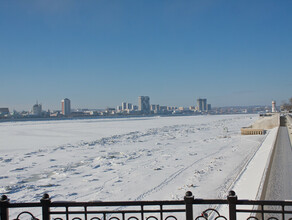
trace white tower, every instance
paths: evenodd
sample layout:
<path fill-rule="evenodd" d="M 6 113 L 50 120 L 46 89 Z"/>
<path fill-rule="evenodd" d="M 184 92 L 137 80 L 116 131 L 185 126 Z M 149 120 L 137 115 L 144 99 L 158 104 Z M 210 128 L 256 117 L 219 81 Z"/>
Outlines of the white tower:
<path fill-rule="evenodd" d="M 272 101 L 272 111 L 273 113 L 276 112 L 276 102 L 274 101 Z"/>

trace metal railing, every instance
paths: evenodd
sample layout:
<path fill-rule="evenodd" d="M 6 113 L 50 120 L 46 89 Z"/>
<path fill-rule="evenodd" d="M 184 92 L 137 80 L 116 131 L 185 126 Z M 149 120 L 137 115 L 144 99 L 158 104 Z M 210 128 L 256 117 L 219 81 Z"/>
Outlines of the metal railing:
<path fill-rule="evenodd" d="M 0 202 L 0 214 L 1 220 L 16 219 L 14 220 L 26 219 L 39 220 L 29 209 L 32 208 L 39 209 L 39 218 L 46 220 L 54 219 L 55 220 L 112 220 L 175 220 L 184 219 L 188 220 L 211 219 L 228 219 L 232 220 L 241 219 L 265 219 L 269 220 L 276 219 L 292 219 L 292 201 L 273 201 L 251 200 L 238 200 L 234 191 L 230 191 L 226 199 L 208 200 L 210 199 L 195 199 L 191 192 L 187 192 L 183 200 L 167 201 L 132 201 L 110 202 L 52 202 L 48 194 L 44 194 L 43 198 L 38 203 L 10 203 L 6 195 L 2 195 Z M 198 216 L 194 212 L 194 207 L 199 208 L 201 204 L 201 208 L 208 206 Z M 8 213 L 13 209 L 27 209 L 12 216 Z M 219 213 L 223 211 L 223 216 Z"/>

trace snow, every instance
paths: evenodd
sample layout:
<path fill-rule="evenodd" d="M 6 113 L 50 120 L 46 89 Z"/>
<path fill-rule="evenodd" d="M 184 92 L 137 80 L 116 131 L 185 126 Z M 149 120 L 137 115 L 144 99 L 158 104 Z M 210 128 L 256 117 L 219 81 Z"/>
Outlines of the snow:
<path fill-rule="evenodd" d="M 233 186 L 244 199 L 252 199 L 249 194 L 245 194 L 238 188 L 245 188 L 244 180 L 235 182 L 247 167 L 248 162 L 254 158 L 260 147 L 269 135 L 242 136 L 239 128 L 250 125 L 259 117 L 255 115 L 222 115 L 210 116 L 152 117 L 112 119 L 73 120 L 57 121 L 4 122 L 0 124 L 0 180 L 0 193 L 8 195 L 12 202 L 27 202 L 38 201 L 44 193 L 48 193 L 53 201 L 64 200 L 76 201 L 161 200 L 183 199 L 186 191 L 192 191 L 196 198 L 226 198 L 227 193 Z M 253 178 L 257 171 L 246 178 Z M 268 158 L 257 159 L 263 161 Z"/>
<path fill-rule="evenodd" d="M 246 198 L 254 200 L 256 199 L 260 199 L 260 195 L 259 192 L 261 192 L 268 167 L 274 145 L 277 137 L 278 127 L 271 129 L 270 133 L 262 144 L 258 151 L 257 151 L 255 155 L 249 162 L 246 167 L 242 172 L 242 174 L 235 183 L 233 189 L 237 193 L 237 197 L 246 199 Z"/>
<path fill-rule="evenodd" d="M 239 199 L 260 200 L 262 189 L 263 191 L 263 186 L 272 154 L 273 148 L 274 147 L 278 132 L 278 127 L 271 129 L 263 142 L 258 150 L 250 159 L 246 164 L 244 168 L 239 175 L 231 188 L 231 190 L 235 191 L 238 198 Z M 222 206 L 219 210 L 220 214 L 224 216 L 228 216 L 228 206 Z M 247 219 L 250 215 L 250 213 L 242 213 L 237 215 L 238 219 Z M 253 209 L 249 206 L 242 206 L 241 204 L 240 209 Z"/>

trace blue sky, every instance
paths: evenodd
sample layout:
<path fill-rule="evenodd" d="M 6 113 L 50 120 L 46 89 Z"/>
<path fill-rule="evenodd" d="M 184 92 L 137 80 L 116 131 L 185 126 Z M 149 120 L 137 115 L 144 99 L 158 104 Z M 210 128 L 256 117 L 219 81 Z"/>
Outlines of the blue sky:
<path fill-rule="evenodd" d="M 274 99 L 278 105 L 292 97 L 292 1 L 260 0 L 225 1 L 221 0 L 175 0 L 84 0 L 33 0 L 22 1 L 0 0 L 0 106 L 18 110 L 29 110 L 37 100 L 42 103 L 44 109 L 60 109 L 60 101 L 66 97 L 71 99 L 73 108 L 97 108 L 114 107 L 124 101 L 138 104 L 138 96 L 148 95 L 152 104 L 175 106 L 193 106 L 197 98 L 206 98 L 214 106 L 249 105 L 268 105 Z"/>

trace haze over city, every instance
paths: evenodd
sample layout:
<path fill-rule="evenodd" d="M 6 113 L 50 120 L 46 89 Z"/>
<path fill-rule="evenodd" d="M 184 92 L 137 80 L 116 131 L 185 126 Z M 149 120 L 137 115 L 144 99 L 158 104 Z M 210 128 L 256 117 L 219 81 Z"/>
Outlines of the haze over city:
<path fill-rule="evenodd" d="M 43 105 L 43 109 L 60 109 L 60 100 L 67 96 L 74 101 L 74 108 L 96 108 L 115 107 L 123 101 L 137 104 L 137 97 L 143 95 L 151 96 L 151 102 L 169 106 L 193 106 L 197 98 L 207 97 L 212 106 L 253 105 L 268 105 L 275 99 L 279 105 L 291 96 L 292 39 L 291 16 L 292 5 L 291 1 L 180 1 L 75 1 L 39 0 L 37 1 L 0 1 L 0 74 L 1 78 L 0 95 L 0 106 L 18 110 L 30 109 L 37 99 Z"/>

